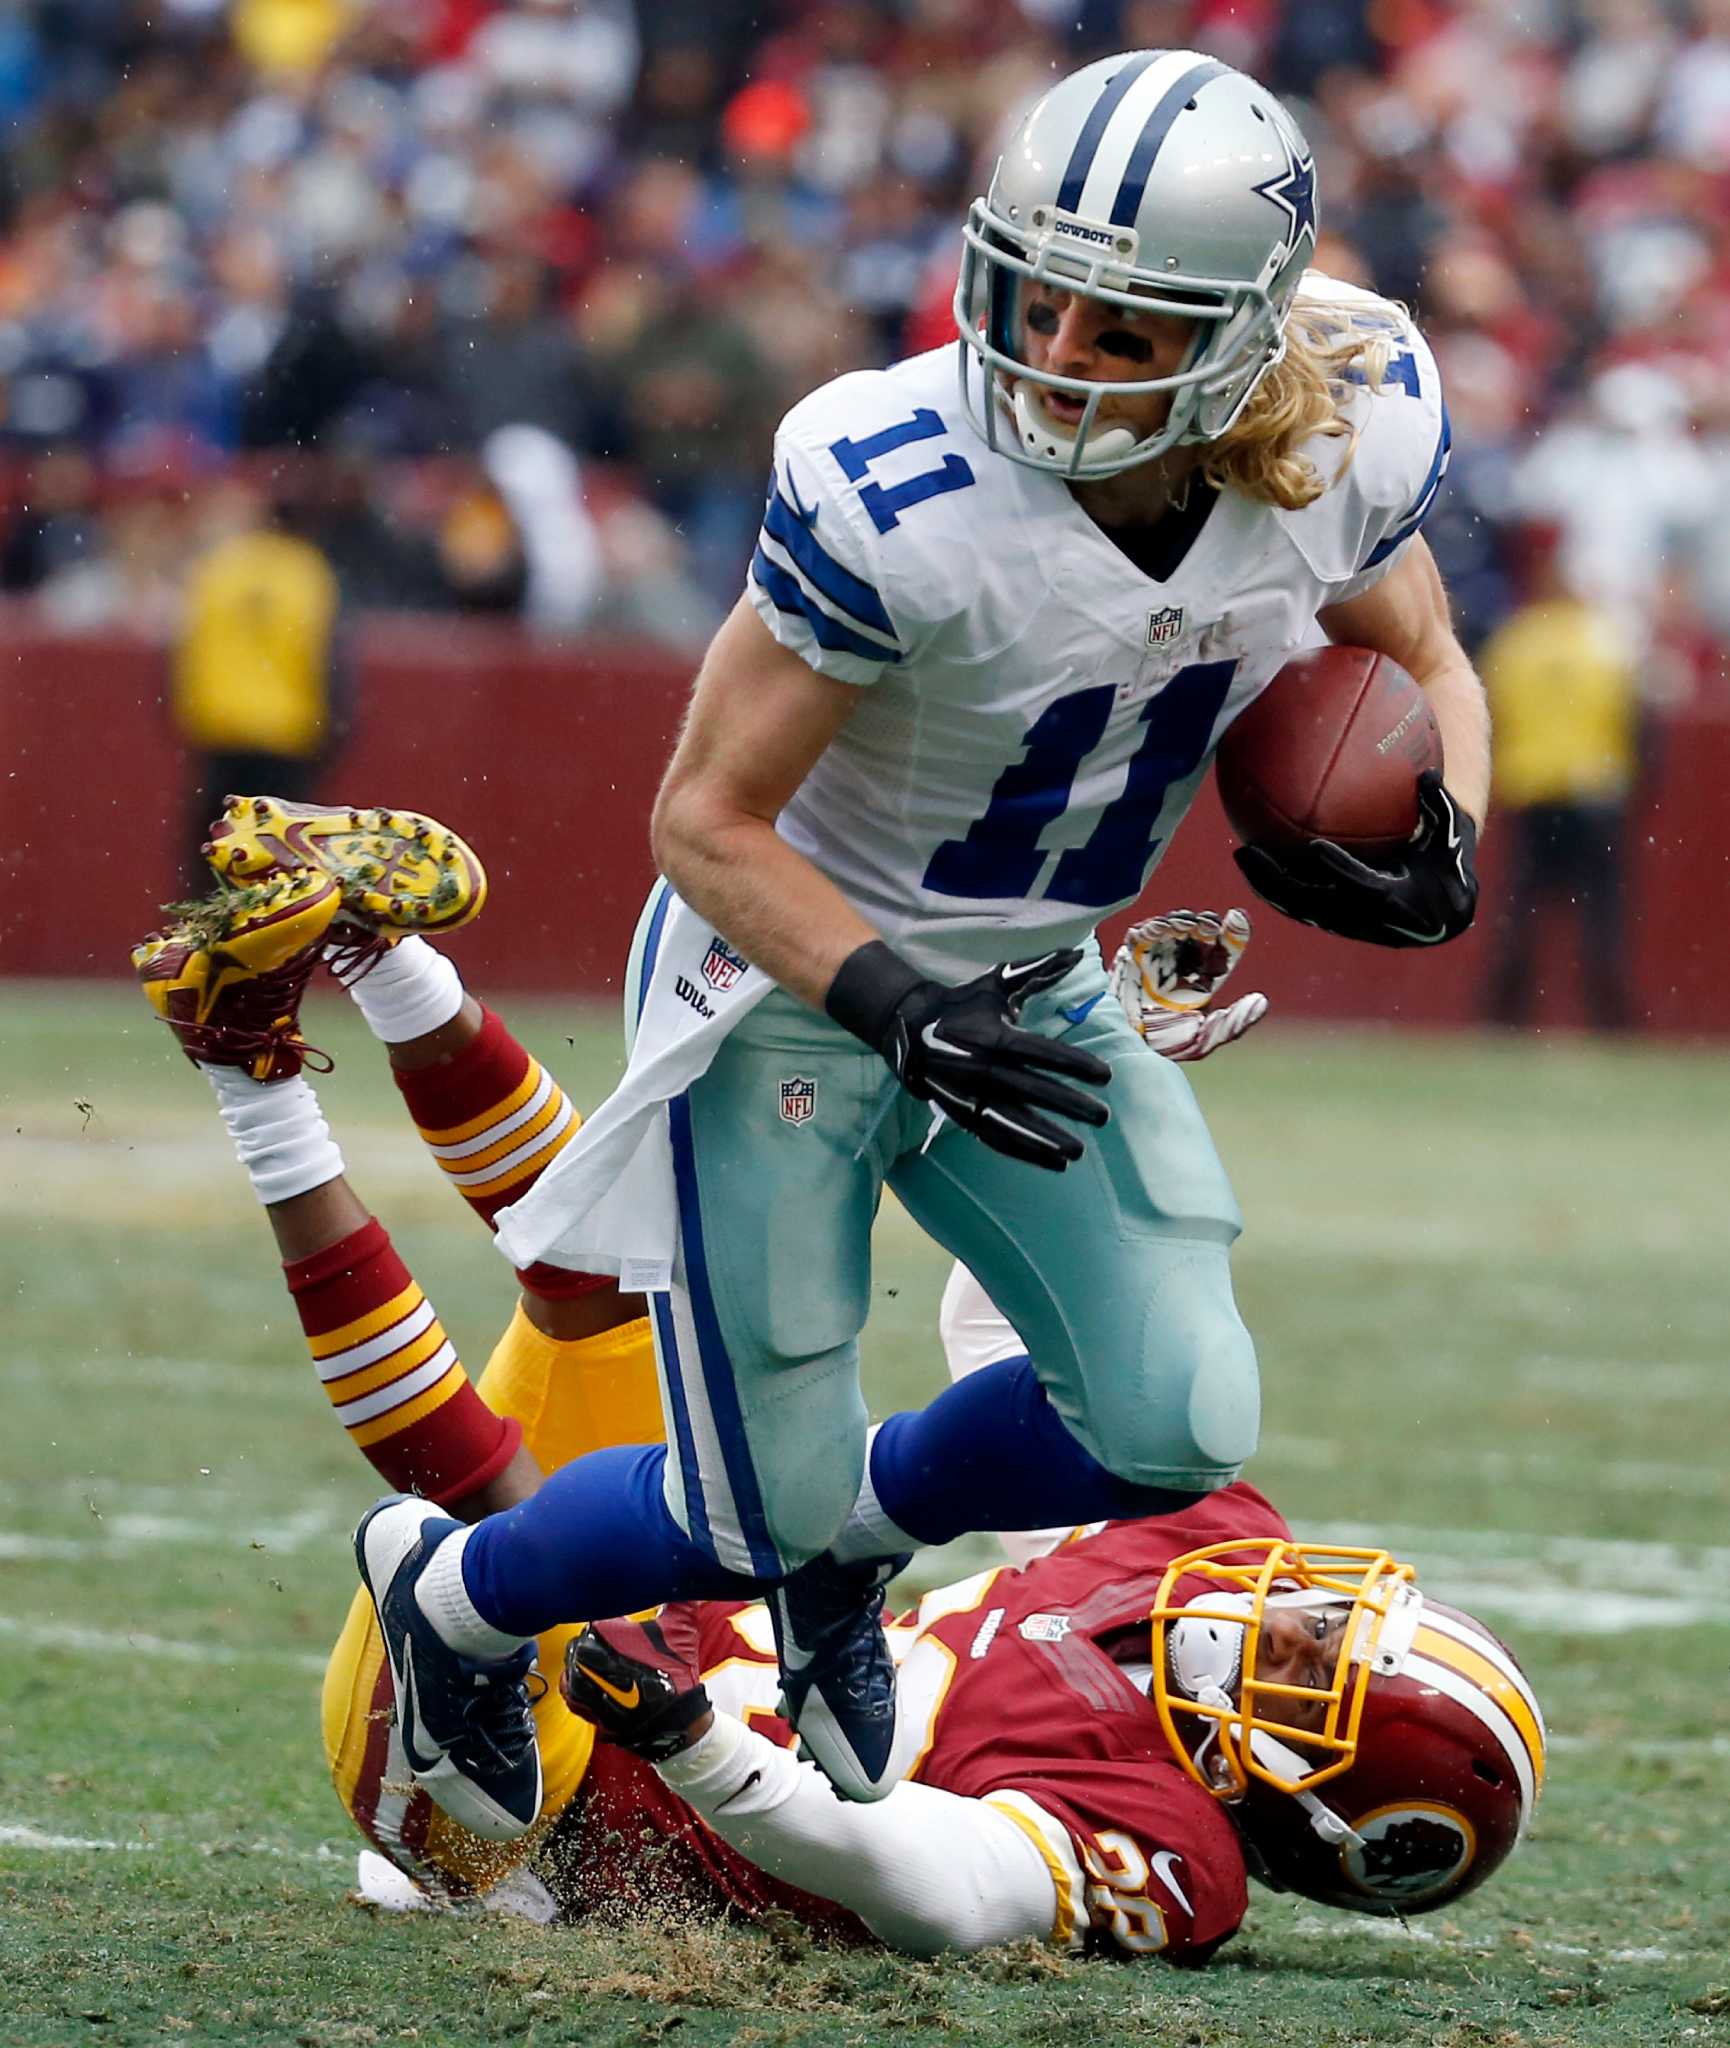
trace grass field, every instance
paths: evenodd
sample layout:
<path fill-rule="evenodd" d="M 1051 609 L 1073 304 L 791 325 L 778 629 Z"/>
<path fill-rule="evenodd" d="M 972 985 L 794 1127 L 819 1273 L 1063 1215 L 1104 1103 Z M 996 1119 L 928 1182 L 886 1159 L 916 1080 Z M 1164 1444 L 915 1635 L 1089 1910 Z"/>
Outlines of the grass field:
<path fill-rule="evenodd" d="M 1301 1032 L 1274 1024 L 1196 1077 L 1248 1218 L 1236 1265 L 1241 1301 L 1262 1348 L 1267 1435 L 1252 1475 L 1310 1533 L 1374 1532 L 1414 1557 L 1432 1590 L 1478 1610 L 1514 1642 L 1549 1708 L 1553 1775 L 1529 1845 L 1505 1874 L 1458 1910 L 1401 1930 L 1257 1895 L 1245 1932 L 1204 1975 L 1006 1954 L 928 1967 L 702 1927 L 537 1931 L 490 1916 L 380 1919 L 348 1902 L 355 1846 L 324 1779 L 316 1722 L 317 1673 L 352 1583 L 345 1531 L 374 1488 L 316 1393 L 260 1218 L 199 1082 L 126 991 L 0 988 L 0 2043 L 602 2043 L 869 2044 L 927 2033 L 966 2043 L 1151 2042 L 1182 2048 L 1694 2042 L 1730 2039 L 1730 1704 L 1726 1209 L 1730 1066 L 1720 1054 Z M 340 1056 L 323 1096 L 351 1168 L 477 1367 L 504 1317 L 510 1276 L 418 1152 L 375 1051 L 325 997 L 312 1034 Z M 935 1391 L 939 1257 L 893 1212 L 882 1221 L 868 1383 L 877 1410 Z M 540 1005 L 512 1018 L 582 1102 L 602 1092 L 615 1066 L 611 1018 Z"/>

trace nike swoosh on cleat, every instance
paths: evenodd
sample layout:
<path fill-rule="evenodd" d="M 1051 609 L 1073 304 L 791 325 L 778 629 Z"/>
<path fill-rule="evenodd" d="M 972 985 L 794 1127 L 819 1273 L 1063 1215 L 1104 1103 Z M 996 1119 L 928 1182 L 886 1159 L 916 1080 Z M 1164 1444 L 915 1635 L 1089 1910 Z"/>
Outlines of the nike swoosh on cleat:
<path fill-rule="evenodd" d="M 403 1645 L 403 1668 L 399 1685 L 399 1731 L 406 1759 L 412 1772 L 417 1775 L 433 1770 L 443 1758 L 443 1751 L 435 1751 L 430 1758 L 423 1759 L 417 1752 L 413 1735 L 420 1725 L 418 1710 L 418 1690 L 413 1661 L 412 1642 L 405 1638 Z"/>
<path fill-rule="evenodd" d="M 640 1686 L 634 1681 L 627 1692 L 617 1687 L 591 1668 L 578 1665 L 584 1677 L 607 1697 L 625 1711 L 632 1711 L 641 1704 Z"/>

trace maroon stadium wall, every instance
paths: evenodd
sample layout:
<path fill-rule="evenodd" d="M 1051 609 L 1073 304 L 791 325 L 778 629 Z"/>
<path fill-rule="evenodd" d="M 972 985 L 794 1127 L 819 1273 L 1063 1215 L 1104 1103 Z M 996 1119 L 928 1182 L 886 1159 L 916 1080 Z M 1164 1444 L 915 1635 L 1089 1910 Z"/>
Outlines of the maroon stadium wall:
<path fill-rule="evenodd" d="M 474 839 L 489 866 L 493 893 L 483 920 L 453 944 L 469 977 L 484 988 L 615 994 L 633 922 L 650 878 L 646 816 L 689 683 L 690 665 L 643 646 L 537 643 L 510 629 L 459 621 L 388 618 L 360 629 L 356 729 L 327 776 L 332 798 L 413 806 L 446 818 Z M 124 974 L 128 944 L 151 923 L 156 905 L 186 888 L 177 866 L 186 832 L 188 770 L 162 713 L 163 654 L 123 636 L 51 637 L 16 609 L 0 616 L 10 644 L 0 705 L 0 974 L 73 977 Z M 1730 1035 L 1730 830 L 1730 723 L 1682 717 L 1669 723 L 1650 793 L 1631 826 L 1636 1013 L 1663 1033 Z M 1261 913 L 1249 975 L 1285 1015 L 1436 1025 L 1471 1021 L 1489 960 L 1499 848 L 1493 830 L 1485 856 L 1485 908 L 1478 931 L 1435 955 L 1359 949 Z M 1221 905 L 1244 898 L 1210 786 L 1156 878 L 1151 903 Z M 1551 918 L 1543 935 L 1543 1026 L 1576 1021 L 1583 938 L 1569 921 Z"/>

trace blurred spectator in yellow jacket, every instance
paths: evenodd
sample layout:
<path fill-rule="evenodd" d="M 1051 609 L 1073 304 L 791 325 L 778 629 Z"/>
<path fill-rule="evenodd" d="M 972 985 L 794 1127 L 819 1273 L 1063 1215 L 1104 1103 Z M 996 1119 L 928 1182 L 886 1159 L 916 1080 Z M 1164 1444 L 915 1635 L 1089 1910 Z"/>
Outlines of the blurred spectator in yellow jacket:
<path fill-rule="evenodd" d="M 218 541 L 194 564 L 188 577 L 181 630 L 172 658 L 171 709 L 176 729 L 195 763 L 191 845 L 193 875 L 208 883 L 198 849 L 227 792 L 264 792 L 303 801 L 340 736 L 346 679 L 337 577 L 320 549 L 297 532 L 298 514 L 291 502 L 248 499 L 236 506 L 239 528 Z"/>
<path fill-rule="evenodd" d="M 1562 903 L 1575 913 L 1586 1016 L 1596 1030 L 1624 1030 L 1630 1025 L 1624 826 L 1641 764 L 1642 701 L 1637 652 L 1619 615 L 1566 587 L 1554 531 L 1528 530 L 1528 599 L 1490 638 L 1478 656 L 1493 714 L 1496 805 L 1510 848 L 1497 955 L 1487 993 L 1487 1013 L 1500 1025 L 1523 1025 L 1530 1013 L 1539 934 L 1545 903 Z"/>

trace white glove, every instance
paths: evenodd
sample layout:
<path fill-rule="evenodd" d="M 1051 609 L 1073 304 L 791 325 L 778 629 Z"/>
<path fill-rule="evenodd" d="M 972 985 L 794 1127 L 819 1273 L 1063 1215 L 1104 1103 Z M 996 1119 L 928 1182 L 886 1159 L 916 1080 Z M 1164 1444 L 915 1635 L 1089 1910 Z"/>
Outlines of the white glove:
<path fill-rule="evenodd" d="M 1181 910 L 1139 922 L 1130 929 L 1112 964 L 1110 986 L 1135 1030 L 1153 1050 L 1174 1061 L 1196 1061 L 1247 1033 L 1267 1011 L 1267 999 L 1260 993 L 1245 996 L 1221 1010 L 1206 1008 L 1235 968 L 1250 940 L 1250 923 L 1245 911 L 1235 908 L 1224 914 Z"/>

